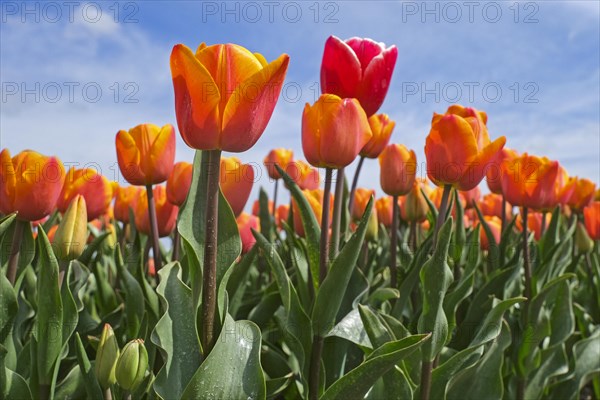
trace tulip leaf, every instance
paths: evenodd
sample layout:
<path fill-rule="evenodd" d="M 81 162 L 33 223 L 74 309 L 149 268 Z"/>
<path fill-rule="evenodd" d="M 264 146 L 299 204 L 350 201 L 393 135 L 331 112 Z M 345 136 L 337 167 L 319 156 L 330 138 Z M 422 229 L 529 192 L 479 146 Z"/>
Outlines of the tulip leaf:
<path fill-rule="evenodd" d="M 94 371 L 88 357 L 80 337 L 78 333 L 75 333 L 75 344 L 78 364 L 85 383 L 85 387 L 87 398 L 95 400 L 102 400 L 103 396 L 102 391 L 95 376 Z"/>
<path fill-rule="evenodd" d="M 28 400 L 32 399 L 32 395 L 26 380 L 19 374 L 11 370 L 5 366 L 5 359 L 7 355 L 7 350 L 4 346 L 0 345 L 0 397 L 3 399 L 11 399 Z"/>
<path fill-rule="evenodd" d="M 360 314 L 357 307 L 349 313 L 328 333 L 327 337 L 331 337 L 333 336 L 345 339 L 363 348 L 374 348 L 370 340 L 364 325 Z"/>
<path fill-rule="evenodd" d="M 159 271 L 160 283 L 157 289 L 164 311 L 151 336 L 151 341 L 159 348 L 165 363 L 157 375 L 154 384 L 154 389 L 158 396 L 164 399 L 180 399 L 184 391 L 201 362 L 200 345 L 196 333 L 194 312 L 192 294 L 191 289 L 181 281 L 182 270 L 177 262 L 176 262 L 167 264 Z"/>
<path fill-rule="evenodd" d="M 304 195 L 298 186 L 287 173 L 276 164 L 275 167 L 282 177 L 298 207 L 306 238 L 309 263 L 314 287 L 317 288 L 319 285 L 319 271 L 320 237 L 320 226 L 312 209 Z M 323 202 L 327 203 L 328 199 Z"/>
<path fill-rule="evenodd" d="M 21 224 L 23 227 L 23 233 L 16 274 L 16 279 L 18 280 L 22 273 L 28 265 L 33 262 L 36 251 L 36 246 L 31 225 L 31 223 L 16 219 L 13 224 L 10 224 L 4 228 L 6 232 L 1 237 L 0 260 L 0 265 L 5 266 L 9 259 L 12 245 L 14 232 L 17 224 Z"/>
<path fill-rule="evenodd" d="M 320 400 L 341 399 L 362 399 L 379 378 L 389 371 L 404 358 L 416 350 L 428 340 L 431 335 L 415 335 L 396 341 L 389 342 L 378 348 L 365 359 L 360 365 L 349 372 L 330 386 L 320 398 Z"/>
<path fill-rule="evenodd" d="M 476 203 L 474 203 L 474 207 L 476 211 L 481 224 L 483 228 L 489 243 L 488 257 L 493 271 L 499 268 L 500 264 L 499 248 L 495 238 L 488 224 Z"/>
<path fill-rule="evenodd" d="M 264 189 L 261 187 L 259 191 L 259 212 L 260 230 L 266 238 L 267 237 L 271 242 L 274 238 L 273 217 L 269 207 L 269 201 L 268 196 Z"/>
<path fill-rule="evenodd" d="M 17 297 L 13 287 L 4 274 L 0 273 L 0 293 L 3 293 L 0 297 L 0 313 L 2 316 L 0 319 L 0 344 L 2 344 L 10 333 L 13 328 L 13 323 L 17 317 L 18 305 Z"/>
<path fill-rule="evenodd" d="M 61 289 L 61 298 L 63 306 L 62 335 L 62 344 L 65 345 L 68 341 L 78 325 L 79 317 L 77 305 L 71 291 L 70 284 L 72 272 L 71 266 L 67 265 Z"/>
<path fill-rule="evenodd" d="M 548 382 L 556 376 L 566 373 L 568 373 L 569 369 L 567 355 L 563 344 L 558 344 L 560 345 L 550 347 L 541 351 L 541 361 L 538 367 L 533 372 L 531 378 L 527 380 L 527 384 L 525 392 L 525 398 L 530 399 L 538 399 L 542 397 L 545 388 Z"/>
<path fill-rule="evenodd" d="M 452 248 L 453 252 L 452 256 L 454 260 L 455 264 L 459 264 L 462 257 L 463 249 L 465 245 L 466 239 L 466 233 L 464 221 L 464 209 L 460 200 L 459 190 L 454 190 L 454 198 L 456 206 L 456 218 L 454 234 L 452 236 Z"/>
<path fill-rule="evenodd" d="M 444 297 L 453 279 L 453 275 L 447 263 L 447 259 L 453 222 L 451 217 L 442 226 L 440 230 L 437 245 L 432 256 L 422 267 L 420 273 L 420 278 L 423 291 L 423 310 L 418 322 L 418 331 L 422 333 L 432 333 L 431 340 L 424 345 L 422 350 L 423 360 L 431 362 L 441 350 L 445 344 L 448 336 L 448 323 L 443 306 Z"/>
<path fill-rule="evenodd" d="M 260 329 L 253 323 L 249 321 L 235 321 L 227 314 L 220 336 L 216 341 L 213 349 L 197 370 L 183 393 L 182 398 L 189 399 L 265 399 L 266 395 L 265 380 L 260 361 L 261 337 Z M 174 398 L 173 394 L 169 393 L 169 398 Z"/>
<path fill-rule="evenodd" d="M 38 296 L 38 313 L 37 328 L 35 335 L 37 342 L 37 366 L 40 384 L 50 385 L 53 374 L 54 366 L 62 350 L 63 312 L 63 303 L 61 297 L 61 293 L 58 282 L 59 266 L 46 234 L 41 228 L 38 233 L 39 251 L 39 266 L 37 290 Z"/>
<path fill-rule="evenodd" d="M 91 261 L 93 256 L 100 247 L 102 242 L 111 234 L 107 232 L 100 235 L 93 239 L 92 243 L 87 244 L 82 254 L 78 257 L 78 261 L 85 265 L 89 265 Z"/>
<path fill-rule="evenodd" d="M 10 227 L 14 220 L 16 219 L 17 213 L 13 213 L 0 218 L 0 236 L 2 236 L 6 230 Z"/>
<path fill-rule="evenodd" d="M 314 307 L 312 313 L 312 324 L 315 335 L 324 336 L 334 327 L 337 314 L 343 300 L 344 294 L 350 280 L 360 252 L 373 206 L 373 198 L 371 198 L 368 203 L 358 228 L 334 260 L 328 273 L 317 293 Z"/>
<path fill-rule="evenodd" d="M 139 332 L 144 313 L 144 295 L 141 287 L 138 282 L 125 266 L 119 248 L 115 253 L 117 272 L 120 283 L 125 295 L 125 308 L 127 336 L 130 338 L 137 337 Z"/>

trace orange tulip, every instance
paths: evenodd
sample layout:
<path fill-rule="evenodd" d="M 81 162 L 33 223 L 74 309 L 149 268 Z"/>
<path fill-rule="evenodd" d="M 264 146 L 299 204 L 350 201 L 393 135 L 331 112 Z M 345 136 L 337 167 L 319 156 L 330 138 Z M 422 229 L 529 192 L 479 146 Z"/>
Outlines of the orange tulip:
<path fill-rule="evenodd" d="M 303 194 L 308 201 L 317 220 L 317 221 L 321 221 L 324 201 L 324 191 L 320 189 L 314 190 L 303 190 Z M 295 200 L 292 200 L 294 227 L 295 231 L 299 236 L 304 237 L 305 232 L 303 227 L 299 208 Z M 328 227 L 331 223 L 331 219 L 333 208 L 333 195 L 330 195 L 330 199 L 329 203 L 330 209 Z"/>
<path fill-rule="evenodd" d="M 201 150 L 214 150 L 218 149 L 233 152 L 243 152 L 252 147 L 261 136 L 271 117 L 284 81 L 290 57 L 285 53 L 269 64 L 260 53 L 252 53 L 243 47 L 235 44 L 220 44 L 208 46 L 203 42 L 198 48 L 195 55 L 187 46 L 180 44 L 174 46 L 170 59 L 170 64 L 175 94 L 175 108 L 178 126 L 183 139 L 189 147 Z"/>
<path fill-rule="evenodd" d="M 483 178 L 489 166 L 496 158 L 498 153 L 503 147 L 506 140 L 503 136 L 491 142 L 486 128 L 487 116 L 483 112 L 460 106 L 451 106 L 445 115 L 434 114 L 431 129 L 426 141 L 425 150 L 427 162 L 427 175 L 437 186 L 451 185 L 463 191 L 470 190 L 479 184 Z"/>
<path fill-rule="evenodd" d="M 302 120 L 302 143 L 304 154 L 310 164 L 316 167 L 342 168 L 353 162 L 362 148 L 368 143 L 372 135 L 366 114 L 356 99 L 343 99 L 333 94 L 323 94 L 312 106 L 307 103 L 304 109 Z"/>
<path fill-rule="evenodd" d="M 574 185 L 574 189 L 568 201 L 568 205 L 575 211 L 580 212 L 584 208 L 589 205 L 592 201 L 594 196 L 596 187 L 594 183 L 588 179 L 582 178 L 575 178 L 576 180 Z"/>
<path fill-rule="evenodd" d="M 541 233 L 542 225 L 542 219 L 544 215 L 546 222 L 545 226 L 548 226 L 552 216 L 548 213 L 543 213 L 539 212 L 529 211 L 528 216 L 527 226 L 529 232 L 534 232 L 535 240 L 540 240 L 542 232 Z M 522 211 L 516 222 L 517 229 L 521 231 L 523 230 Z"/>
<path fill-rule="evenodd" d="M 598 189 L 594 192 L 594 201 L 600 201 L 600 188 Z"/>
<path fill-rule="evenodd" d="M 424 180 L 419 179 L 415 179 L 412 187 L 409 193 L 404 197 L 402 205 L 400 209 L 402 219 L 411 222 L 415 221 L 418 222 L 423 222 L 426 218 L 427 214 L 429 211 L 429 207 L 425 197 L 431 190 Z M 425 195 L 422 193 L 425 192 Z"/>
<path fill-rule="evenodd" d="M 114 206 L 114 215 L 115 219 L 124 223 L 129 223 L 129 212 L 130 208 L 134 210 L 134 203 L 138 196 L 138 192 L 142 189 L 136 186 L 129 186 L 127 187 L 119 187 L 116 191 L 116 196 Z"/>
<path fill-rule="evenodd" d="M 502 224 L 501 219 L 495 216 L 484 216 L 484 219 L 490 229 L 497 245 L 500 243 L 501 237 Z M 480 231 L 480 247 L 484 250 L 489 250 L 490 244 L 485 230 L 481 226 Z M 474 222 L 474 226 L 480 225 L 480 221 L 478 219 L 477 222 Z"/>
<path fill-rule="evenodd" d="M 495 216 L 501 219 L 502 213 L 502 195 L 491 193 L 486 195 L 478 202 L 478 206 L 481 212 L 485 216 Z M 512 208 L 507 202 L 505 210 L 506 217 L 509 221 L 512 217 Z"/>
<path fill-rule="evenodd" d="M 167 199 L 166 188 L 162 185 L 158 185 L 153 188 L 153 193 L 156 211 L 158 231 L 159 237 L 165 237 L 170 235 L 175 227 L 178 213 L 178 207 L 170 203 Z M 145 189 L 138 191 L 138 196 L 135 202 L 135 220 L 136 228 L 141 232 L 147 235 L 151 235 L 151 229 L 149 219 L 147 194 Z"/>
<path fill-rule="evenodd" d="M 223 194 L 232 208 L 233 212 L 236 217 L 240 215 L 243 210 L 250 195 L 254 181 L 254 170 L 250 164 L 242 164 L 240 160 L 236 157 L 222 157 L 220 164 L 220 184 Z"/>
<path fill-rule="evenodd" d="M 242 244 L 242 254 L 246 254 L 254 245 L 256 241 L 251 231 L 252 228 L 256 231 L 260 231 L 259 217 L 243 212 L 237 217 L 236 221 Z"/>
<path fill-rule="evenodd" d="M 555 184 L 555 202 L 559 204 L 563 205 L 567 204 L 572 195 L 576 185 L 577 179 L 578 178 L 570 177 L 564 167 L 563 168 L 559 163 L 559 167 L 557 176 L 557 180 Z M 550 209 L 546 210 L 550 212 Z"/>
<path fill-rule="evenodd" d="M 523 155 L 509 160 L 505 160 L 501 166 L 502 182 L 502 191 L 507 201 L 514 206 L 526 207 L 538 210 L 555 206 L 556 196 L 554 186 L 558 176 L 559 168 L 559 164 L 555 161 L 551 161 L 545 157 L 541 158 L 524 153 Z"/>
<path fill-rule="evenodd" d="M 380 171 L 380 181 L 382 189 L 386 194 L 393 196 L 398 196 L 407 194 L 411 189 L 415 180 L 417 167 L 416 160 L 416 155 L 414 151 L 407 149 L 404 145 L 394 144 L 390 144 L 382 151 L 379 157 Z"/>
<path fill-rule="evenodd" d="M 392 226 L 393 210 L 392 206 L 393 202 L 393 196 L 384 196 L 384 197 L 377 199 L 375 203 L 375 207 L 377 215 L 378 221 L 388 228 Z"/>
<path fill-rule="evenodd" d="M 169 124 L 162 127 L 151 124 L 141 124 L 127 131 L 121 129 L 116 136 L 116 142 L 117 156 L 120 170 L 124 177 L 130 184 L 142 186 L 161 183 L 167 180 L 173 168 L 175 153 L 175 134 L 173 126 Z"/>
<path fill-rule="evenodd" d="M 112 185 L 108 179 L 100 174 L 94 169 L 87 168 L 79 169 L 72 167 L 67 173 L 63 188 L 58 200 L 57 205 L 58 210 L 62 213 L 66 211 L 71 201 L 75 198 L 77 194 L 81 194 L 85 198 L 88 221 L 94 220 L 107 212 L 113 197 L 112 189 Z"/>
<path fill-rule="evenodd" d="M 586 229 L 590 237 L 594 240 L 600 240 L 600 201 L 595 201 L 583 209 L 584 219 Z"/>
<path fill-rule="evenodd" d="M 360 220 L 362 217 L 366 209 L 366 207 L 370 199 L 375 196 L 375 191 L 373 190 L 362 188 L 357 188 L 354 194 L 354 199 L 353 206 L 351 212 L 353 220 Z"/>
<path fill-rule="evenodd" d="M 54 209 L 65 179 L 65 172 L 62 162 L 56 157 L 48 157 L 34 151 L 28 150 L 23 151 L 12 158 L 8 149 L 4 149 L 0 154 L 0 212 L 6 214 L 18 212 L 17 218 L 24 221 L 33 221 L 41 219 L 49 215 Z"/>
<path fill-rule="evenodd" d="M 391 120 L 387 114 L 377 114 L 371 116 L 368 120 L 371 130 L 373 136 L 361 150 L 360 155 L 367 158 L 377 158 L 388 144 L 395 126 L 395 122 Z"/>
<path fill-rule="evenodd" d="M 264 164 L 267 169 L 268 174 L 270 178 L 276 180 L 281 178 L 279 173 L 275 167 L 276 164 L 285 171 L 292 160 L 293 156 L 293 151 L 288 149 L 279 148 L 271 150 L 268 155 L 264 159 Z"/>
<path fill-rule="evenodd" d="M 193 166 L 191 163 L 183 162 L 179 162 L 175 164 L 166 184 L 167 198 L 171 203 L 180 207 L 182 206 L 186 199 L 191 185 L 192 180 Z"/>
<path fill-rule="evenodd" d="M 508 160 L 514 158 L 518 156 L 517 152 L 511 149 L 505 147 L 500 151 L 498 152 L 494 162 L 490 163 L 486 171 L 486 180 L 489 190 L 493 193 L 498 194 L 502 194 L 501 177 L 501 166 L 504 160 Z"/>
<path fill-rule="evenodd" d="M 260 211 L 260 205 L 259 200 L 255 200 L 252 207 L 252 215 L 257 216 L 258 218 Z M 273 201 L 269 200 L 268 201 L 268 210 L 269 214 L 272 214 L 273 212 Z"/>
<path fill-rule="evenodd" d="M 481 192 L 478 186 L 476 186 L 476 187 L 470 190 L 466 191 L 459 191 L 459 196 L 463 197 L 465 201 L 465 208 L 468 209 L 474 207 L 474 204 L 479 201 L 479 200 L 481 196 Z"/>
<path fill-rule="evenodd" d="M 289 163 L 285 171 L 299 187 L 303 190 L 314 190 L 319 188 L 320 182 L 320 176 L 318 169 L 314 168 L 307 163 L 301 160 L 294 160 Z"/>
<path fill-rule="evenodd" d="M 282 229 L 282 221 L 283 221 L 287 222 L 289 215 L 289 206 L 288 204 L 278 205 L 275 216 L 277 228 Z"/>

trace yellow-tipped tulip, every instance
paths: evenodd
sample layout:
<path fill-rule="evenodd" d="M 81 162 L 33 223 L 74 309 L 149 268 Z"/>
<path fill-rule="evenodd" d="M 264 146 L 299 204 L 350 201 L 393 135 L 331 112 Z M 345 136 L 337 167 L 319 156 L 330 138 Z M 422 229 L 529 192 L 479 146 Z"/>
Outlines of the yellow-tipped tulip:
<path fill-rule="evenodd" d="M 88 237 L 87 226 L 87 215 L 85 198 L 81 195 L 77 195 L 71 202 L 62 219 L 56 231 L 53 242 L 56 255 L 58 259 L 65 261 L 75 259 L 81 255 L 85 246 Z"/>

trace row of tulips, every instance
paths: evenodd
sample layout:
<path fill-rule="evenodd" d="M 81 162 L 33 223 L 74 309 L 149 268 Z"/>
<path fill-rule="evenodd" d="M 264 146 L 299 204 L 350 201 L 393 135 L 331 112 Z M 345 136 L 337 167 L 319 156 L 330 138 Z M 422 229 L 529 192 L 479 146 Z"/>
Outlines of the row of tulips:
<path fill-rule="evenodd" d="M 0 234 L 2 242 L 2 309 L 7 311 L 0 330 L 2 391 L 6 398 L 116 397 L 155 398 L 465 398 L 575 398 L 582 389 L 600 396 L 600 380 L 590 374 L 600 371 L 600 253 L 600 193 L 589 179 L 570 176 L 559 162 L 507 149 L 504 136 L 491 141 L 485 112 L 457 105 L 433 116 L 425 145 L 427 179 L 418 177 L 416 151 L 390 141 L 396 124 L 385 114 L 378 112 L 386 97 L 397 58 L 397 49 L 368 39 L 331 37 L 326 41 L 320 73 L 322 96 L 305 107 L 300 121 L 304 162 L 287 149 L 273 149 L 263 161 L 275 188 L 271 200 L 262 188 L 250 214 L 245 211 L 256 172 L 236 157 L 222 157 L 222 151 L 242 153 L 257 143 L 272 116 L 290 61 L 285 53 L 272 62 L 238 45 L 200 45 L 195 53 L 183 44 L 174 46 L 170 59 L 178 129 L 185 143 L 197 151 L 194 162 L 175 162 L 175 127 L 144 124 L 117 133 L 115 143 L 121 175 L 133 186 L 123 187 L 90 169 L 65 169 L 60 160 L 27 150 L 12 157 L 6 148 L 0 154 Z M 381 191 L 356 187 L 364 160 L 378 158 Z M 277 204 L 280 180 L 292 198 L 289 204 Z M 359 159 L 351 185 L 346 185 L 345 168 Z M 491 193 L 483 196 L 479 187 L 484 178 Z M 172 247 L 160 246 L 163 237 L 171 237 Z"/>

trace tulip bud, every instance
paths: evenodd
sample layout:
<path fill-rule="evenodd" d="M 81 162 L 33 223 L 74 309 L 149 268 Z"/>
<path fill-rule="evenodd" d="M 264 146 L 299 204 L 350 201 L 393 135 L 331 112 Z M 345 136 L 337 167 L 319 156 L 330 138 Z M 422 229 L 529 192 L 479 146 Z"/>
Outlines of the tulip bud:
<path fill-rule="evenodd" d="M 119 386 L 128 391 L 135 390 L 143 380 L 148 366 L 148 355 L 142 339 L 136 339 L 127 343 L 124 348 L 122 353 L 118 359 L 116 366 L 116 379 Z"/>
<path fill-rule="evenodd" d="M 578 222 L 575 234 L 575 240 L 577 248 L 580 253 L 587 253 L 593 249 L 594 245 L 593 241 L 588 234 L 586 229 L 584 225 L 580 222 Z"/>
<path fill-rule="evenodd" d="M 109 324 L 105 324 L 99 344 L 97 349 L 95 365 L 95 374 L 101 387 L 105 389 L 116 382 L 115 371 L 116 364 L 119 357 L 119 348 L 112 328 Z"/>
<path fill-rule="evenodd" d="M 87 239 L 87 220 L 86 201 L 82 195 L 77 195 L 72 201 L 68 207 L 55 233 L 54 238 L 55 252 L 58 259 L 66 261 L 75 259 L 81 255 L 85 246 Z"/>
<path fill-rule="evenodd" d="M 366 236 L 366 240 L 369 241 L 376 241 L 378 238 L 378 223 L 377 214 L 375 210 L 373 210 L 369 218 L 369 220 L 367 225 Z"/>

